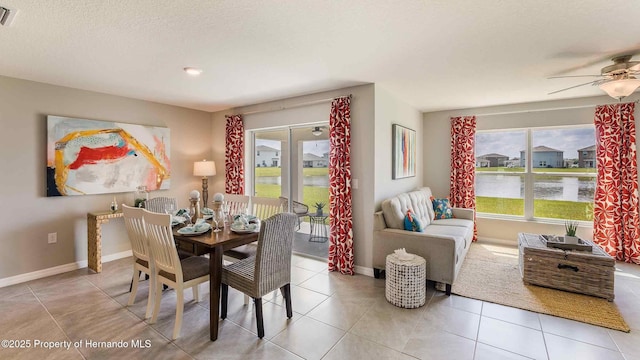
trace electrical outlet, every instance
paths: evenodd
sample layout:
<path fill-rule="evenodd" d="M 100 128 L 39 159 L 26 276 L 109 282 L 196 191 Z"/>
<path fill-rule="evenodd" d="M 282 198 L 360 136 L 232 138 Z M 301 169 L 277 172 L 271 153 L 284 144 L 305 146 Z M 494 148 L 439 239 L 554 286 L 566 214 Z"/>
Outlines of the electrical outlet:
<path fill-rule="evenodd" d="M 57 243 L 57 233 L 55 232 L 53 233 L 49 233 L 48 236 L 48 243 L 50 244 Z"/>

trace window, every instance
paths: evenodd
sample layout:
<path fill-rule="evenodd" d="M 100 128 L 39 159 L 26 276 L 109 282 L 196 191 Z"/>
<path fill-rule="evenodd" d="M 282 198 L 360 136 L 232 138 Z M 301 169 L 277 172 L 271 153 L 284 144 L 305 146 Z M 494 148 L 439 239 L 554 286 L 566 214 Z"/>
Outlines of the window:
<path fill-rule="evenodd" d="M 509 160 L 505 161 L 503 166 L 476 168 L 476 195 L 477 209 L 479 213 L 516 216 L 528 219 L 538 218 L 567 219 L 587 221 L 592 220 L 593 199 L 595 188 L 595 131 L 593 126 L 553 128 L 540 128 L 509 131 L 479 131 L 476 135 L 476 154 L 480 159 L 506 155 Z"/>

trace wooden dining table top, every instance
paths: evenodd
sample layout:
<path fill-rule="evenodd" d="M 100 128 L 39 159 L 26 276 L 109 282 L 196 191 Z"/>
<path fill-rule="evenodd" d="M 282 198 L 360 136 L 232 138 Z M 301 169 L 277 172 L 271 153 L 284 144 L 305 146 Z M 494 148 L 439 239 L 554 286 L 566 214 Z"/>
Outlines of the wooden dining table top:
<path fill-rule="evenodd" d="M 227 228 L 221 228 L 221 232 L 214 232 L 213 229 L 199 235 L 185 235 L 177 232 L 181 227 L 178 226 L 173 228 L 173 232 L 174 238 L 183 241 L 196 244 L 208 248 L 213 248 L 217 246 L 222 246 L 224 251 L 232 248 L 258 240 L 258 232 L 244 233 L 236 233 Z"/>

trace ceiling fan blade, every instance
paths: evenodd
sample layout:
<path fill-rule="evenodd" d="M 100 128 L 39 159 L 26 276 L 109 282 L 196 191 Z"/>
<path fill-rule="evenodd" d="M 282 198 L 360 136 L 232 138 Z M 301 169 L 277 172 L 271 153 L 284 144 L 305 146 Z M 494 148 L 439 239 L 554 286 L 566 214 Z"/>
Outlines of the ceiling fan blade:
<path fill-rule="evenodd" d="M 565 78 L 585 77 L 601 77 L 604 75 L 569 75 L 565 76 L 553 76 L 546 78 L 548 79 Z"/>
<path fill-rule="evenodd" d="M 590 85 L 595 84 L 601 82 L 598 80 L 594 80 L 596 81 L 592 81 L 585 83 L 573 86 L 555 91 L 548 93 L 548 95 L 550 95 L 568 90 L 586 85 Z"/>

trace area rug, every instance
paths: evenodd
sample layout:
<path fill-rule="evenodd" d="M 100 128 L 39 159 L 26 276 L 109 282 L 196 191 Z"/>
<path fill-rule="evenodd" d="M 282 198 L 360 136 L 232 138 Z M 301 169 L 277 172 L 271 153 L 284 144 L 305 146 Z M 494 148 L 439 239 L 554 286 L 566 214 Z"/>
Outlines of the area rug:
<path fill-rule="evenodd" d="M 624 320 L 614 302 L 610 302 L 604 299 L 531 285 L 525 285 L 522 280 L 518 265 L 518 249 L 484 244 L 473 243 L 465 259 L 460 272 L 452 288 L 452 292 L 461 296 L 569 319 L 629 333 L 630 329 Z"/>

